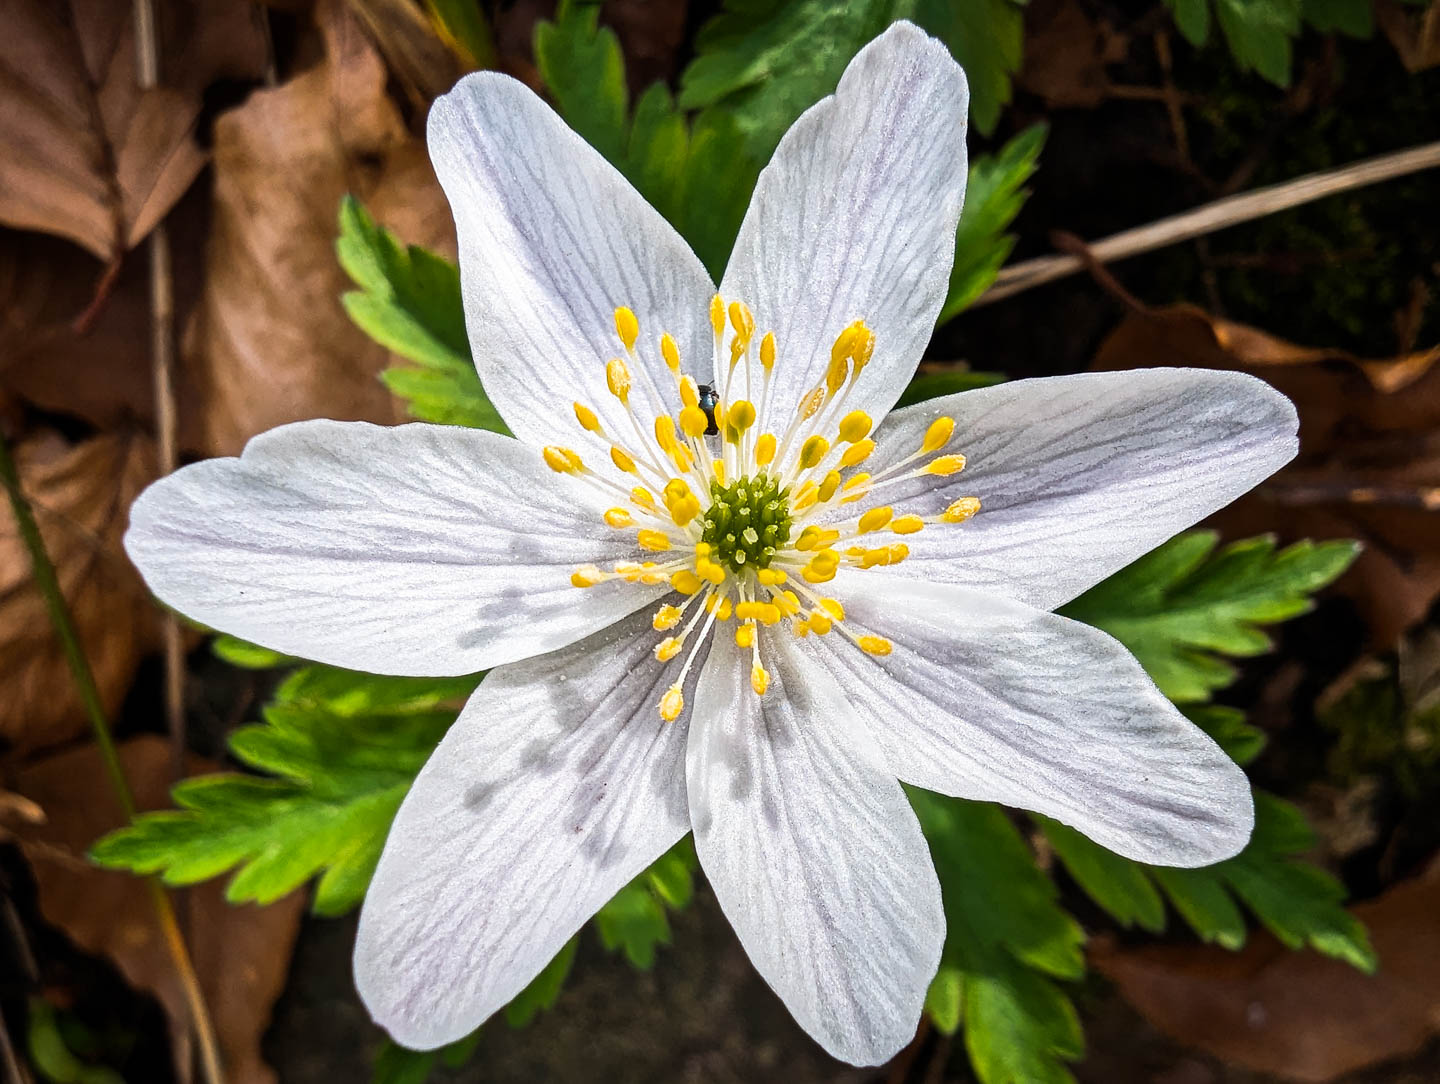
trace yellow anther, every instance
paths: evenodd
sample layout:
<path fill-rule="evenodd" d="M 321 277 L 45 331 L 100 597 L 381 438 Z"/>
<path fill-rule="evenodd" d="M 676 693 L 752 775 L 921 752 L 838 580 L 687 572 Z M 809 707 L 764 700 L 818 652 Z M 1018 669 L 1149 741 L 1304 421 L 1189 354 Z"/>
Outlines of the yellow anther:
<path fill-rule="evenodd" d="M 826 388 L 822 385 L 812 389 L 801 401 L 797 410 L 798 417 L 802 420 L 808 419 L 816 413 L 825 400 Z"/>
<path fill-rule="evenodd" d="M 887 546 L 866 550 L 860 557 L 862 568 L 867 569 L 878 565 L 883 566 L 898 564 L 909 556 L 908 546 L 903 543 L 896 543 Z"/>
<path fill-rule="evenodd" d="M 606 373 L 607 385 L 611 393 L 623 403 L 628 403 L 631 386 L 631 375 L 627 365 L 621 358 L 611 358 L 606 364 Z"/>
<path fill-rule="evenodd" d="M 881 637 L 868 635 L 858 638 L 859 646 L 866 652 L 875 656 L 889 656 L 894 648 L 890 641 Z"/>
<path fill-rule="evenodd" d="M 696 565 L 696 571 L 702 579 L 714 585 L 718 586 L 725 582 L 726 575 L 724 566 L 709 559 L 698 559 Z"/>
<path fill-rule="evenodd" d="M 924 528 L 924 519 L 918 515 L 911 514 L 898 517 L 890 523 L 890 528 L 894 533 L 904 535 L 916 533 Z"/>
<path fill-rule="evenodd" d="M 666 583 L 668 578 L 666 573 L 659 571 L 659 566 L 654 562 L 648 561 L 643 563 L 640 582 L 647 585 L 654 585 Z"/>
<path fill-rule="evenodd" d="M 580 588 L 588 588 L 598 584 L 608 577 L 594 565 L 585 565 L 578 568 L 572 573 L 571 580 L 573 586 Z"/>
<path fill-rule="evenodd" d="M 799 513 L 805 511 L 816 503 L 818 492 L 818 488 L 814 482 L 807 480 L 795 493 L 792 497 L 791 502 L 792 513 Z"/>
<path fill-rule="evenodd" d="M 624 450 L 617 446 L 612 446 L 611 453 L 611 459 L 615 466 L 623 472 L 634 474 L 638 473 L 637 467 L 633 459 Z"/>
<path fill-rule="evenodd" d="M 714 613 L 722 598 L 717 592 L 711 591 L 706 597 L 703 604 L 704 609 L 708 613 Z"/>
<path fill-rule="evenodd" d="M 923 472 L 944 477 L 957 473 L 964 469 L 966 462 L 965 456 L 958 454 L 938 456 L 923 468 Z"/>
<path fill-rule="evenodd" d="M 597 433 L 601 431 L 601 425 L 597 416 L 592 409 L 577 401 L 573 404 L 576 417 L 578 422 L 585 430 Z"/>
<path fill-rule="evenodd" d="M 852 355 L 855 365 L 855 373 L 857 377 L 871 359 L 876 345 L 876 334 L 861 321 L 856 324 L 858 330 L 856 340 Z"/>
<path fill-rule="evenodd" d="M 755 458 L 758 467 L 768 467 L 773 461 L 776 451 L 777 439 L 772 433 L 763 433 L 758 437 L 755 450 Z"/>
<path fill-rule="evenodd" d="M 648 511 L 654 511 L 657 506 L 653 496 L 645 487 L 632 487 L 630 493 L 632 501 L 640 507 Z"/>
<path fill-rule="evenodd" d="M 809 622 L 805 620 L 800 620 L 792 623 L 793 632 L 796 639 L 804 639 L 809 635 L 811 630 Z"/>
<path fill-rule="evenodd" d="M 725 326 L 725 307 L 722 296 L 717 293 L 712 299 L 710 305 L 710 319 L 714 333 L 717 337 L 721 335 Z"/>
<path fill-rule="evenodd" d="M 881 529 L 889 523 L 893 515 L 893 510 L 889 505 L 868 510 L 859 518 L 858 530 L 860 534 L 869 533 Z"/>
<path fill-rule="evenodd" d="M 841 503 L 849 503 L 863 498 L 868 491 L 869 474 L 862 472 L 854 475 L 844 482 Z"/>
<path fill-rule="evenodd" d="M 841 421 L 839 425 L 839 439 L 844 442 L 853 443 L 860 441 L 867 437 L 872 427 L 872 422 L 868 414 L 860 410 L 855 410 L 847 414 Z"/>
<path fill-rule="evenodd" d="M 667 482 L 663 492 L 667 503 L 693 496 L 692 491 L 689 485 L 683 478 L 672 478 Z"/>
<path fill-rule="evenodd" d="M 818 487 L 818 497 L 820 501 L 827 502 L 833 497 L 841 482 L 841 476 L 837 470 L 831 470 L 826 475 Z"/>
<path fill-rule="evenodd" d="M 681 713 L 684 706 L 684 697 L 681 687 L 677 684 L 671 686 L 663 695 L 660 702 L 659 713 L 664 722 L 673 722 Z"/>
<path fill-rule="evenodd" d="M 801 610 L 801 604 L 794 591 L 786 590 L 775 596 L 774 603 L 784 617 L 792 617 Z"/>
<path fill-rule="evenodd" d="M 625 528 L 633 525 L 634 519 L 630 512 L 623 508 L 615 507 L 604 512 L 604 518 L 607 525 L 616 528 Z"/>
<path fill-rule="evenodd" d="M 637 532 L 637 542 L 641 548 L 653 552 L 664 552 L 670 550 L 670 538 L 665 532 L 652 529 L 642 529 Z"/>
<path fill-rule="evenodd" d="M 565 474 L 578 474 L 583 468 L 583 463 L 579 455 L 572 450 L 556 446 L 546 446 L 543 450 L 543 457 L 546 464 L 555 472 Z"/>
<path fill-rule="evenodd" d="M 825 380 L 826 391 L 833 396 L 845 382 L 849 375 L 850 367 L 848 357 L 842 357 L 832 360 L 828 367 Z"/>
<path fill-rule="evenodd" d="M 772 626 L 779 623 L 782 619 L 782 613 L 778 606 L 772 603 L 760 603 L 756 617 L 761 623 L 767 626 Z"/>
<path fill-rule="evenodd" d="M 682 501 L 678 501 L 670 507 L 671 518 L 676 525 L 683 528 L 697 517 L 702 509 L 699 501 L 692 497 Z"/>
<path fill-rule="evenodd" d="M 860 324 L 851 324 L 843 329 L 833 343 L 830 356 L 832 366 L 839 362 L 843 362 L 850 357 L 855 346 L 860 328 Z"/>
<path fill-rule="evenodd" d="M 692 468 L 695 462 L 689 451 L 676 441 L 671 446 L 668 452 L 671 461 L 679 472 L 688 473 Z"/>
<path fill-rule="evenodd" d="M 801 572 L 802 578 L 811 584 L 824 583 L 834 579 L 837 570 L 832 566 L 816 567 L 813 562 L 804 567 Z"/>
<path fill-rule="evenodd" d="M 922 451 L 927 453 L 936 451 L 944 447 L 952 437 L 955 426 L 955 420 L 950 417 L 941 417 L 934 420 L 928 427 L 922 442 Z"/>
<path fill-rule="evenodd" d="M 751 682 L 752 688 L 757 695 L 762 696 L 766 693 L 769 683 L 769 673 L 757 663 L 751 666 Z"/>
<path fill-rule="evenodd" d="M 729 309 L 730 323 L 737 335 L 745 340 L 747 344 L 753 335 L 754 327 L 754 319 L 749 307 L 742 301 L 731 302 Z"/>
<path fill-rule="evenodd" d="M 965 497 L 957 500 L 950 505 L 941 516 L 941 520 L 947 523 L 961 523 L 972 517 L 981 510 L 981 501 L 975 497 Z"/>
<path fill-rule="evenodd" d="M 815 467 L 824 459 L 830 448 L 829 441 L 823 436 L 816 434 L 808 438 L 802 445 L 799 457 L 799 463 L 802 469 L 809 469 Z"/>
<path fill-rule="evenodd" d="M 656 659 L 663 662 L 668 661 L 680 651 L 684 642 L 678 637 L 667 637 L 655 646 L 654 654 Z"/>
<path fill-rule="evenodd" d="M 703 586 L 701 579 L 692 571 L 685 568 L 672 574 L 670 578 L 670 585 L 678 592 L 683 595 L 690 596 L 699 592 Z"/>
<path fill-rule="evenodd" d="M 754 624 L 748 620 L 737 626 L 735 633 L 735 643 L 739 647 L 748 649 L 753 646 L 756 632 Z"/>
<path fill-rule="evenodd" d="M 840 532 L 834 529 L 821 527 L 813 524 L 804 528 L 795 544 L 795 548 L 802 552 L 816 551 L 824 549 L 840 538 Z"/>
<path fill-rule="evenodd" d="M 816 610 L 809 615 L 807 623 L 811 630 L 818 635 L 824 635 L 829 633 L 833 626 L 832 619 L 829 615 Z"/>
<path fill-rule="evenodd" d="M 732 369 L 737 365 L 739 360 L 745 353 L 748 348 L 749 344 L 748 340 L 736 335 L 731 344 L 730 353 L 730 365 Z"/>
<path fill-rule="evenodd" d="M 688 373 L 680 378 L 679 391 L 683 406 L 698 406 L 699 399 L 697 383 Z"/>
<path fill-rule="evenodd" d="M 615 327 L 618 335 L 627 350 L 633 350 L 638 338 L 639 329 L 637 317 L 631 308 L 621 306 L 614 310 Z"/>
<path fill-rule="evenodd" d="M 660 348 L 662 356 L 669 369 L 673 372 L 678 372 L 680 367 L 680 358 L 677 344 L 669 333 L 663 333 L 660 340 Z"/>
<path fill-rule="evenodd" d="M 735 617 L 741 621 L 751 621 L 758 617 L 759 612 L 759 608 L 762 604 L 756 601 L 751 600 L 738 603 L 735 608 Z"/>
<path fill-rule="evenodd" d="M 851 445 L 843 454 L 840 461 L 840 465 L 846 468 L 855 466 L 867 459 L 874 450 L 875 442 L 870 439 L 863 439 Z"/>
<path fill-rule="evenodd" d="M 639 562 L 627 562 L 617 562 L 614 566 L 614 573 L 624 578 L 627 583 L 639 583 L 643 568 Z"/>
<path fill-rule="evenodd" d="M 845 612 L 841 603 L 833 598 L 822 598 L 820 605 L 835 621 L 843 621 L 845 617 Z"/>
<path fill-rule="evenodd" d="M 674 446 L 676 442 L 675 420 L 668 414 L 657 415 L 654 421 L 654 434 L 657 444 L 668 453 Z"/>
<path fill-rule="evenodd" d="M 694 549 L 696 556 L 701 558 L 708 557 L 714 551 L 712 546 L 709 542 L 700 541 L 695 544 Z"/>
<path fill-rule="evenodd" d="M 835 549 L 827 547 L 817 552 L 810 562 L 812 565 L 834 567 L 839 565 L 841 555 Z"/>
<path fill-rule="evenodd" d="M 714 458 L 712 461 L 712 470 L 715 477 L 723 487 L 726 483 L 726 478 L 724 462 L 722 458 Z"/>
<path fill-rule="evenodd" d="M 760 360 L 767 372 L 773 368 L 776 358 L 776 345 L 773 332 L 767 332 L 762 339 L 760 350 Z"/>
<path fill-rule="evenodd" d="M 656 612 L 652 620 L 652 628 L 658 631 L 666 631 L 675 627 L 682 615 L 682 611 L 673 605 L 665 604 Z"/>
<path fill-rule="evenodd" d="M 755 423 L 756 413 L 754 405 L 747 400 L 742 399 L 731 404 L 726 413 L 725 421 L 727 428 L 740 435 L 747 431 Z"/>
<path fill-rule="evenodd" d="M 783 570 L 776 568 L 759 569 L 756 575 L 759 583 L 765 586 L 773 586 L 784 583 L 788 579 L 787 575 Z"/>
<path fill-rule="evenodd" d="M 696 405 L 687 405 L 681 411 L 679 417 L 681 431 L 691 438 L 699 438 L 704 436 L 709 426 L 709 420 L 704 411 Z"/>
<path fill-rule="evenodd" d="M 717 620 L 724 622 L 730 620 L 733 610 L 733 602 L 727 597 L 722 600 L 714 612 Z"/>

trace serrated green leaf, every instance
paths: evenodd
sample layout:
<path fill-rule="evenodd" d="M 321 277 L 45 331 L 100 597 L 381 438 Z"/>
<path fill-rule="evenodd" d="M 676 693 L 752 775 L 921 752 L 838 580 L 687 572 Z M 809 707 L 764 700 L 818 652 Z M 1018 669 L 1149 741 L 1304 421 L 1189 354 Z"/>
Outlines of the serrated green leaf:
<path fill-rule="evenodd" d="M 1253 761 L 1263 750 L 1267 741 L 1265 733 L 1247 722 L 1243 711 L 1230 707 L 1211 704 L 1190 704 L 1183 707 L 1183 713 L 1209 735 L 1237 764 L 1244 766 Z"/>
<path fill-rule="evenodd" d="M 1003 811 L 990 803 L 962 801 L 907 787 L 910 799 L 927 837 L 941 883 L 948 929 L 941 963 L 960 972 L 961 998 L 960 1016 L 970 1059 L 982 1084 L 1012 1084 L 1071 1080 L 1062 1063 L 1083 1054 L 1083 1035 L 1072 1003 L 1052 979 L 1074 979 L 1083 975 L 1082 930 L 1059 906 L 1055 884 L 1036 866 L 1031 851 Z M 938 991 L 939 1007 L 949 1010 L 946 991 Z"/>
<path fill-rule="evenodd" d="M 610 951 L 622 950 L 633 967 L 648 971 L 653 965 L 658 945 L 669 945 L 672 937 L 666 910 L 679 910 L 688 904 L 693 894 L 693 874 L 698 865 L 691 837 L 687 835 L 646 870 L 622 889 L 596 913 L 594 921 L 604 947 Z"/>
<path fill-rule="evenodd" d="M 1122 926 L 1137 926 L 1153 932 L 1163 931 L 1165 925 L 1164 901 L 1142 867 L 1094 843 L 1075 830 L 1049 818 L 1035 816 L 1056 855 L 1080 887 Z"/>
<path fill-rule="evenodd" d="M 1028 194 L 1023 187 L 1034 173 L 1048 130 L 1045 124 L 1034 124 L 1008 141 L 997 154 L 978 157 L 970 166 L 964 208 L 957 230 L 955 258 L 946 299 L 938 318 L 938 323 L 944 323 L 972 304 L 993 282 L 1014 246 L 1015 237 L 1005 232 L 1018 214 Z"/>
<path fill-rule="evenodd" d="M 1281 88 L 1289 85 L 1292 77 L 1292 44 L 1306 24 L 1323 33 L 1338 32 L 1365 39 L 1374 34 L 1374 18 L 1370 0 L 1165 0 L 1182 34 L 1195 46 L 1203 45 L 1208 37 L 1212 4 L 1233 59 L 1242 71 L 1254 71 Z"/>
<path fill-rule="evenodd" d="M 1233 681 L 1234 671 L 1218 655 L 1249 656 L 1267 651 L 1271 643 L 1260 627 L 1292 617 L 1311 609 L 1310 596 L 1341 575 L 1359 551 L 1356 542 L 1299 542 L 1277 553 L 1273 538 L 1257 537 L 1215 550 L 1217 535 L 1200 530 L 1177 536 L 1063 607 L 1061 613 L 1107 631 L 1133 652 L 1162 691 L 1175 702 L 1205 701 L 1213 691 Z"/>
<path fill-rule="evenodd" d="M 688 122 L 664 85 L 653 85 L 641 96 L 631 117 L 623 56 L 614 32 L 598 23 L 597 5 L 571 2 L 561 4 L 554 22 L 537 23 L 535 38 L 537 66 L 559 112 L 571 127 L 625 174 L 638 191 L 677 228 L 716 278 L 720 277 L 742 219 L 763 158 L 751 153 L 733 116 L 724 109 L 706 109 Z"/>
<path fill-rule="evenodd" d="M 1011 83 L 1023 60 L 1023 8 L 1027 0 L 912 0 L 900 6 L 901 12 L 946 43 L 955 59 L 966 71 L 971 97 L 970 106 L 971 123 L 982 133 L 988 135 L 993 132 L 1003 107 L 1011 100 Z"/>
<path fill-rule="evenodd" d="M 458 269 L 453 263 L 419 246 L 402 246 L 392 234 L 377 225 L 360 203 L 348 195 L 341 203 L 336 251 L 341 265 L 361 289 L 343 294 L 341 301 L 350 317 L 370 338 L 419 366 L 392 367 L 381 374 L 388 387 L 406 402 L 411 415 L 422 420 L 509 432 L 485 393 L 470 358 Z"/>
<path fill-rule="evenodd" d="M 235 869 L 226 894 L 230 902 L 270 903 L 318 876 L 313 908 L 319 915 L 343 914 L 362 899 L 393 817 L 414 777 L 476 683 L 476 679 L 414 679 L 377 677 L 324 667 L 306 667 L 282 683 L 261 724 L 238 728 L 229 741 L 237 760 L 267 777 L 223 773 L 186 779 L 173 789 L 177 809 L 146 814 L 94 844 L 91 857 L 101 865 L 161 876 L 169 884 L 192 884 Z"/>

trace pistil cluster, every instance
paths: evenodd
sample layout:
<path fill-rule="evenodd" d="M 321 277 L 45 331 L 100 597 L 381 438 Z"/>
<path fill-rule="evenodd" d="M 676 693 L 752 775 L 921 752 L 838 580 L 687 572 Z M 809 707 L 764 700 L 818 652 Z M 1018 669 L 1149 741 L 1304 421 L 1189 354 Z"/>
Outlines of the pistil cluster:
<path fill-rule="evenodd" d="M 865 569 L 898 564 L 910 554 L 904 538 L 934 524 L 960 524 L 980 510 L 978 498 L 962 497 L 936 516 L 899 515 L 876 499 L 886 488 L 922 475 L 950 476 L 965 468 L 965 456 L 947 452 L 956 424 L 949 416 L 932 422 L 915 452 L 874 475 L 862 469 L 875 449 L 871 418 L 862 410 L 846 410 L 849 395 L 875 350 L 875 335 L 861 319 L 845 327 L 834 341 L 825 378 L 792 409 L 770 402 L 778 345 L 769 331 L 755 344 L 753 315 L 742 301 L 725 302 L 717 294 L 710 307 L 715 356 L 728 361 L 727 377 L 712 401 L 682 368 L 678 345 L 668 333 L 660 335 L 657 348 L 674 383 L 673 398 L 654 386 L 636 353 L 640 325 L 629 307 L 615 310 L 615 328 L 625 355 L 606 361 L 607 388 L 626 410 L 630 432 L 610 433 L 590 406 L 574 403 L 576 422 L 605 445 L 623 481 L 590 468 L 570 447 L 548 446 L 543 457 L 552 470 L 580 478 L 615 502 L 603 515 L 609 527 L 633 532 L 642 559 L 575 569 L 571 583 L 582 589 L 613 579 L 648 585 L 668 584 L 678 596 L 655 611 L 656 657 L 664 662 L 687 651 L 678 677 L 660 699 L 659 715 L 671 722 L 684 710 L 683 683 L 716 622 L 732 628 L 736 644 L 751 653 L 751 686 L 763 696 L 771 679 L 763 664 L 758 628 L 788 624 L 795 637 L 842 633 L 871 655 L 889 655 L 892 643 L 853 626 L 840 602 L 824 590 L 842 567 Z M 648 432 L 629 402 L 637 371 L 655 402 L 679 401 L 679 413 L 658 415 Z M 856 505 L 854 517 L 834 517 L 834 510 Z"/>

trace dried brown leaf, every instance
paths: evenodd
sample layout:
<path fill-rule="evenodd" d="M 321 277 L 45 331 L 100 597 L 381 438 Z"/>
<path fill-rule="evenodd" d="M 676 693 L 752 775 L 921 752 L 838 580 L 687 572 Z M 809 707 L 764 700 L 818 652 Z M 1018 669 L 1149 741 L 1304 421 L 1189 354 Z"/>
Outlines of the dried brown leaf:
<path fill-rule="evenodd" d="M 1093 108 L 1110 97 L 1112 85 L 1105 69 L 1107 64 L 1123 59 L 1128 47 L 1128 39 L 1105 24 L 1093 21 L 1076 0 L 1036 0 L 1027 6 L 1024 64 L 1016 79 L 1021 88 L 1042 98 L 1049 106 L 1063 108 Z"/>
<path fill-rule="evenodd" d="M 253 78 L 260 73 L 265 47 L 251 6 L 243 0 L 202 0 L 158 4 L 161 85 L 144 91 L 137 86 L 131 5 L 110 0 L 0 0 L 0 85 L 5 101 L 0 121 L 0 222 L 59 235 L 81 244 L 103 260 L 111 260 L 143 238 L 183 194 L 204 164 L 204 153 L 192 138 L 205 87 L 222 78 Z"/>
<path fill-rule="evenodd" d="M 1374 0 L 1376 18 L 1381 28 L 1396 50 L 1408 72 L 1418 72 L 1440 64 L 1440 0 L 1433 0 L 1423 12 L 1412 14 L 1411 10 L 1396 0 Z"/>
<path fill-rule="evenodd" d="M 130 502 L 154 476 L 154 453 L 150 439 L 133 434 L 108 434 L 72 446 L 54 433 L 42 433 L 22 441 L 15 450 L 23 488 L 31 503 L 107 710 L 116 710 L 141 659 L 159 641 L 155 607 L 120 547 Z M 29 556 L 19 537 L 7 502 L 0 502 L 0 670 L 5 674 L 5 695 L 0 700 L 0 739 L 21 752 L 74 737 L 87 723 L 42 599 L 34 584 Z"/>
<path fill-rule="evenodd" d="M 36 875 L 41 913 L 87 952 L 110 958 L 132 986 L 154 995 L 166 1010 L 174 1039 L 177 1064 L 189 1064 L 189 1031 L 186 1004 L 144 882 L 128 874 L 95 869 L 83 856 L 95 839 L 125 822 L 121 810 L 111 795 L 101 759 L 92 745 L 39 761 L 18 774 L 16 789 L 46 812 L 47 824 L 13 829 Z M 265 908 L 227 905 L 220 882 L 209 882 L 177 896 L 195 967 L 209 1006 L 230 1084 L 274 1084 L 277 1078 L 261 1057 L 260 1044 L 274 1001 L 283 987 L 304 904 L 300 892 Z M 168 808 L 171 759 L 167 742 L 153 735 L 126 742 L 120 749 L 124 769 L 141 810 Z M 187 769 L 192 773 L 217 770 L 217 766 L 192 757 Z"/>
<path fill-rule="evenodd" d="M 1352 596 L 1369 624 L 1372 647 L 1387 648 L 1440 597 L 1440 364 L 1440 347 L 1388 359 L 1362 359 L 1341 350 L 1299 347 L 1252 327 L 1217 318 L 1190 304 L 1132 311 L 1102 344 L 1093 365 L 1100 369 L 1126 369 L 1158 364 L 1246 370 L 1267 380 L 1295 402 L 1300 416 L 1300 455 L 1288 467 L 1216 517 L 1219 527 L 1237 535 L 1274 531 L 1288 539 L 1356 537 L 1368 545 L 1337 589 Z"/>
<path fill-rule="evenodd" d="M 1240 1066 L 1308 1084 L 1322 1084 L 1361 1067 L 1413 1053 L 1440 1029 L 1440 866 L 1420 877 L 1397 885 L 1377 899 L 1352 908 L 1368 928 L 1381 964 L 1373 977 L 1315 952 L 1292 952 L 1264 933 L 1252 935 L 1244 950 L 1236 954 L 1213 946 L 1148 946 L 1124 950 L 1099 940 L 1091 946 L 1091 961 L 1150 1023 L 1178 1040 Z"/>
<path fill-rule="evenodd" d="M 452 220 L 421 141 L 410 133 L 386 92 L 387 72 L 367 35 L 339 0 L 330 0 L 316 8 L 326 47 L 323 62 L 276 89 L 260 91 L 216 122 L 214 156 L 214 224 L 207 255 L 205 293 L 186 337 L 185 353 L 202 383 L 207 452 L 233 455 L 251 435 L 281 423 L 318 416 L 391 422 L 401 420 L 402 411 L 376 377 L 391 359 L 348 320 L 338 298 L 351 286 L 333 254 L 340 197 L 349 191 L 365 202 L 376 218 L 408 241 L 454 252 Z"/>

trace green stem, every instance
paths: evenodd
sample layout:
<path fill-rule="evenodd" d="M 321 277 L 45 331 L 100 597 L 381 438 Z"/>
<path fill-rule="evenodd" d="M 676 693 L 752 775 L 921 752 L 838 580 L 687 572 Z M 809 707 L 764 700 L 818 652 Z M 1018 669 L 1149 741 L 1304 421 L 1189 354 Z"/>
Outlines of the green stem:
<path fill-rule="evenodd" d="M 35 578 L 90 722 L 115 794 L 129 822 L 134 820 L 137 809 L 110 731 L 99 692 L 59 584 L 58 578 L 29 503 L 21 488 L 17 467 L 5 437 L 0 433 L 0 486 L 6 490 L 21 539 L 29 554 Z M 205 1080 L 210 1084 L 223 1084 L 224 1079 L 217 1040 L 204 997 L 185 943 L 171 899 L 156 879 L 146 878 L 163 938 L 171 954 L 190 1011 Z"/>
<path fill-rule="evenodd" d="M 0 434 L 0 485 L 6 490 L 22 542 L 29 553 L 36 583 L 41 593 L 50 620 L 61 643 L 81 700 L 90 722 L 114 791 L 128 819 L 133 819 L 136 811 L 133 796 L 124 775 L 117 750 L 109 731 L 100 695 L 61 590 L 54 565 L 49 556 L 29 503 L 22 492 L 17 468 L 6 440 Z"/>

